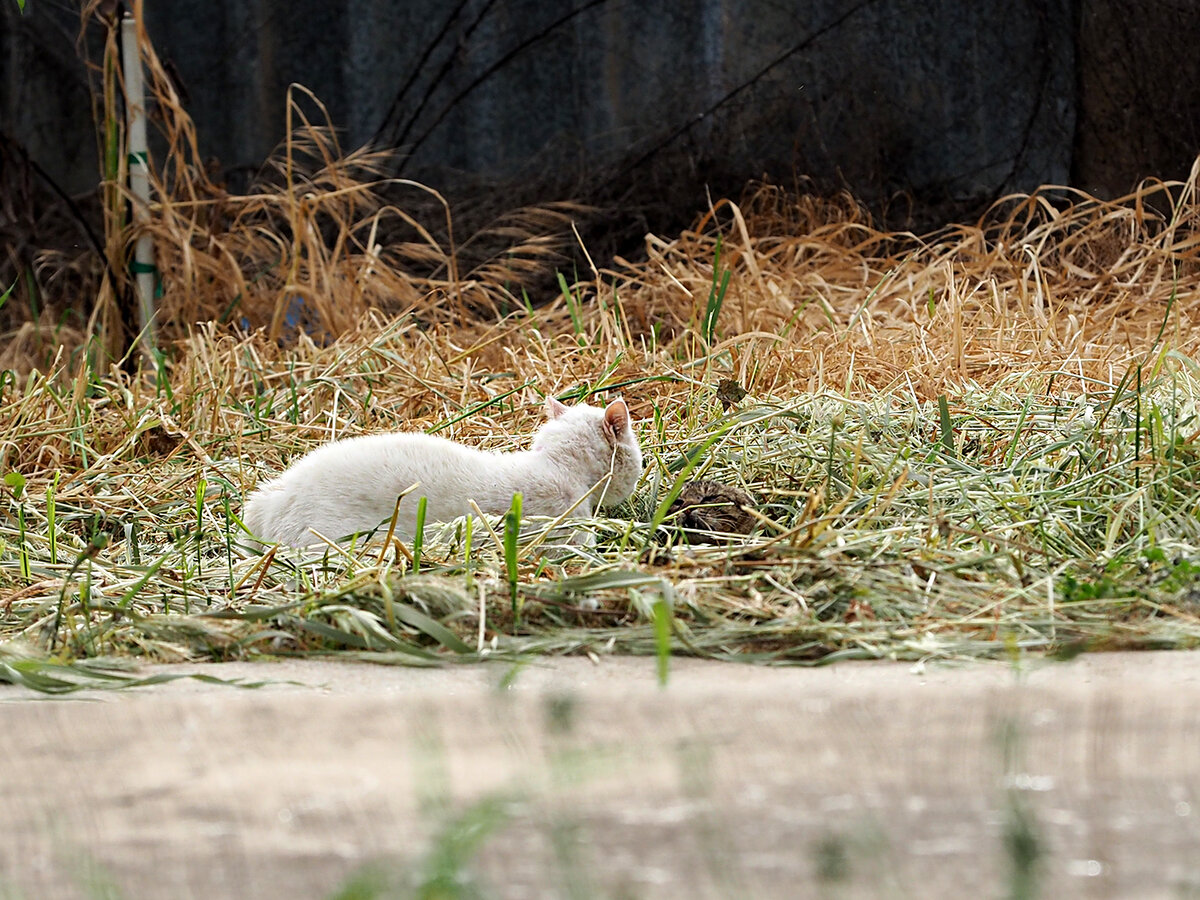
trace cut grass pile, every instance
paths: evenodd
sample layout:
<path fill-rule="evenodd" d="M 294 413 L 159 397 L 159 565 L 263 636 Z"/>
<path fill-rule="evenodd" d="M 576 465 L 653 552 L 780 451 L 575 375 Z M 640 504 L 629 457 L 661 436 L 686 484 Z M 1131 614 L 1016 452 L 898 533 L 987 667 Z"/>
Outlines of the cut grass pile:
<path fill-rule="evenodd" d="M 646 237 L 646 260 L 559 278 L 557 296 L 527 294 L 554 259 L 553 225 L 569 220 L 569 205 L 513 213 L 479 241 L 507 240 L 509 251 L 464 268 L 448 212 L 428 188 L 383 178 L 384 157 L 343 152 L 288 99 L 294 128 L 277 165 L 247 196 L 230 196 L 202 174 L 191 129 L 147 45 L 147 69 L 169 132 L 153 215 L 162 288 L 160 334 L 172 346 L 133 374 L 111 361 L 119 272 L 99 282 L 88 334 L 65 333 L 43 309 L 9 337 L 0 382 L 0 679 L 66 678 L 49 664 L 127 656 L 161 661 L 331 652 L 417 665 L 537 652 L 677 652 L 765 662 L 817 662 L 849 657 L 922 659 L 1123 647 L 1188 647 L 1200 640 L 1200 460 L 1200 236 L 1199 167 L 1185 184 L 1151 183 L 1112 203 L 1058 188 L 1003 200 L 978 222 L 920 236 L 879 231 L 849 198 L 829 200 L 753 186 L 739 205 L 721 200 L 677 238 Z M 301 453 L 333 438 L 371 431 L 417 428 L 498 450 L 525 445 L 547 392 L 567 402 L 626 396 L 649 462 L 637 495 L 612 518 L 590 522 L 595 546 L 554 547 L 535 523 L 430 526 L 418 544 L 363 542 L 302 553 L 249 546 L 237 520 L 245 493 Z M 663 513 L 686 477 L 737 484 L 757 499 L 757 532 L 727 544 L 682 540 Z M 105 240 L 116 260 L 134 238 L 115 192 Z M 436 222 L 426 223 L 394 201 L 397 188 L 435 199 Z"/>
<path fill-rule="evenodd" d="M 648 262 L 570 285 L 548 306 L 457 325 L 421 316 L 369 314 L 322 346 L 301 332 L 293 345 L 200 325 L 155 373 L 133 376 L 59 358 L 48 372 L 6 373 L 0 398 L 0 464 L 7 484 L 0 533 L 0 631 L 11 653 L 62 660 L 129 655 L 155 660 L 226 659 L 264 654 L 341 653 L 415 665 L 535 652 L 685 652 L 725 659 L 806 662 L 882 657 L 921 659 L 1123 647 L 1191 647 L 1200 639 L 1200 457 L 1195 200 L 1189 183 L 1165 218 L 1138 208 L 1146 191 L 1118 205 L 1082 200 L 1060 212 L 1040 196 L 1008 204 L 1038 215 L 1021 244 L 1015 217 L 989 238 L 989 227 L 953 229 L 920 242 L 838 217 L 853 211 L 763 189 L 741 208 L 729 205 L 671 243 L 650 237 Z M 378 541 L 297 553 L 252 548 L 236 523 L 245 492 L 300 453 L 332 438 L 373 430 L 422 429 L 496 449 L 521 446 L 538 423 L 543 391 L 569 402 L 623 394 L 633 408 L 649 463 L 640 491 L 614 518 L 593 521 L 594 547 L 551 547 L 532 522 L 512 544 L 500 522 L 474 524 L 468 549 L 464 522 L 428 529 L 419 547 Z M 699 476 L 742 486 L 758 500 L 759 530 L 729 544 L 684 543 L 661 518 L 673 487 Z M 1089 228 L 1109 255 L 1083 270 Z M 736 405 L 715 390 L 722 379 L 736 381 L 749 393 Z"/>

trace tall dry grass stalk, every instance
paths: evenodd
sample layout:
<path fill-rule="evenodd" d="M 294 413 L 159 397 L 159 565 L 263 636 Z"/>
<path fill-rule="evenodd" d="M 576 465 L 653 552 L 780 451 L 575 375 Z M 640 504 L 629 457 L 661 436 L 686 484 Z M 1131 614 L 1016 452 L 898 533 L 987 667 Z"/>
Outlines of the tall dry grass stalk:
<path fill-rule="evenodd" d="M 302 332 L 321 342 L 355 328 L 369 308 L 395 314 L 416 310 L 428 321 L 495 314 L 523 303 L 522 289 L 537 279 L 545 280 L 570 234 L 570 218 L 582 208 L 565 201 L 512 210 L 498 204 L 494 220 L 469 234 L 456 235 L 447 203 L 436 190 L 409 180 L 382 177 L 392 155 L 382 150 L 343 151 L 321 102 L 298 84 L 287 91 L 285 138 L 243 194 L 230 193 L 201 156 L 196 129 L 142 25 L 142 1 L 133 4 L 152 117 L 153 235 L 159 269 L 158 320 L 167 342 L 185 336 L 197 322 L 214 321 L 246 329 L 265 328 L 272 339 L 291 341 Z M 79 50 L 93 75 L 102 229 L 97 250 L 44 250 L 38 255 L 36 296 L 0 351 L 0 367 L 45 368 L 59 343 L 74 351 L 76 366 L 104 366 L 124 355 L 137 332 L 129 267 L 139 230 L 130 223 L 118 9 L 106 0 L 90 0 L 81 6 Z"/>

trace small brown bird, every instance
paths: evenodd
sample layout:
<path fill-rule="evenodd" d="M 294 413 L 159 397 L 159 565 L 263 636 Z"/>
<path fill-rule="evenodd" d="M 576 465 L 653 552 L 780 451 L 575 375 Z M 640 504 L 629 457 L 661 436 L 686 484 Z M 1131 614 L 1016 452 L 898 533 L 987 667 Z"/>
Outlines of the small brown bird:
<path fill-rule="evenodd" d="M 750 495 L 740 488 L 711 480 L 697 480 L 686 483 L 677 499 L 668 510 L 671 522 L 687 531 L 712 532 L 727 536 L 713 538 L 719 542 L 728 542 L 728 535 L 749 534 L 757 520 L 746 508 L 754 508 L 755 504 Z"/>

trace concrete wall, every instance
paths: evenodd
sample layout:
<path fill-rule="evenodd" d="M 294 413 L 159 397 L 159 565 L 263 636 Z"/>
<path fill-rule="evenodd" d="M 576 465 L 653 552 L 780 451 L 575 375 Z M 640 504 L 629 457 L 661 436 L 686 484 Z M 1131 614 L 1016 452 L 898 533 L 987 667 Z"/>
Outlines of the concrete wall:
<path fill-rule="evenodd" d="M 235 172 L 254 170 L 284 135 L 284 93 L 289 82 L 303 83 L 324 100 L 350 147 L 369 141 L 401 142 L 411 150 L 403 174 L 444 182 L 461 173 L 492 178 L 559 176 L 560 183 L 583 182 L 598 172 L 685 185 L 693 209 L 703 202 L 705 184 L 724 191 L 763 173 L 789 180 L 795 173 L 852 189 L 870 201 L 906 189 L 928 203 L 984 197 L 1073 178 L 1082 185 L 1116 193 L 1143 175 L 1181 176 L 1197 151 L 1197 78 L 1183 89 L 1190 107 L 1161 90 L 1151 98 L 1106 60 L 1115 55 L 1145 83 L 1174 84 L 1181 60 L 1196 68 L 1193 37 L 1200 29 L 1200 13 L 1165 0 L 696 0 L 442 0 L 315 2 L 252 0 L 231 4 L 146 0 L 147 23 L 158 50 L 178 71 L 205 152 Z M 95 153 L 83 69 L 74 56 L 75 14 L 38 0 L 20 17 L 14 0 L 0 0 L 0 128 L 72 190 L 83 191 L 95 180 Z M 1156 115 L 1153 102 L 1191 124 L 1166 130 L 1153 153 L 1139 122 Z M 1177 53 L 1159 54 L 1163 34 L 1181 44 Z"/>

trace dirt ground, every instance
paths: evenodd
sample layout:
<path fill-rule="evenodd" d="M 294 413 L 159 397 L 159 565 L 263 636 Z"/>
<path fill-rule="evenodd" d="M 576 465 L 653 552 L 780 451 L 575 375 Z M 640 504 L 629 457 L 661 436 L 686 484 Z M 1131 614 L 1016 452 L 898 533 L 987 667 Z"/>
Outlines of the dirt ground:
<path fill-rule="evenodd" d="M 395 896 L 528 898 L 827 897 L 1200 897 L 1200 653 L 1089 654 L 1072 662 L 915 667 L 898 663 L 844 663 L 816 669 L 753 667 L 675 659 L 664 689 L 649 659 L 557 659 L 530 664 L 414 669 L 318 661 L 190 667 L 222 678 L 272 681 L 253 691 L 186 680 L 151 688 L 43 700 L 15 687 L 0 687 L 0 897 L 299 898 Z"/>

